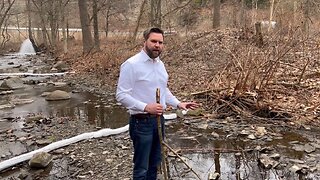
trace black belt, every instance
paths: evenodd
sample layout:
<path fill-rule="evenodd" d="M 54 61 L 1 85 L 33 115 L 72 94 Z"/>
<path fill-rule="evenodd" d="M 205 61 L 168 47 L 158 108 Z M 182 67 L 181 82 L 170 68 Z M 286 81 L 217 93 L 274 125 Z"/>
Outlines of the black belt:
<path fill-rule="evenodd" d="M 141 113 L 142 114 L 137 114 L 131 115 L 132 118 L 139 119 L 154 118 L 158 116 L 154 114 L 148 114 L 150 113 L 145 114 Z"/>

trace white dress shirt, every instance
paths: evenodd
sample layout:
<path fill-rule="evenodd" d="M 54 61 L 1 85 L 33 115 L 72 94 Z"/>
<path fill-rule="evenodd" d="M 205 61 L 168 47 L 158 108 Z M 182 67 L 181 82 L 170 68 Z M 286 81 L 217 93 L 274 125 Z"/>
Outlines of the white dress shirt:
<path fill-rule="evenodd" d="M 176 107 L 180 102 L 175 96 L 174 97 L 168 88 L 167 89 L 168 76 L 167 72 L 163 63 L 159 58 L 159 57 L 153 60 L 146 54 L 144 50 L 138 53 L 127 60 L 121 65 L 120 72 L 120 76 L 118 82 L 116 95 L 116 99 L 124 106 L 128 109 L 130 114 L 145 113 L 144 110 L 147 104 L 152 103 L 156 103 L 156 89 L 160 87 L 160 102 L 165 110 L 167 104 Z"/>

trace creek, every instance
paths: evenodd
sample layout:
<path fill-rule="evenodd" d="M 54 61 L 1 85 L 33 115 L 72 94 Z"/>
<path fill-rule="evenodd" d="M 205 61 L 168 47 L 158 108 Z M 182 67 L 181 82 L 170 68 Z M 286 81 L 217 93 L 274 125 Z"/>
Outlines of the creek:
<path fill-rule="evenodd" d="M 208 179 L 208 174 L 218 173 L 222 179 L 268 179 L 272 180 L 283 179 L 320 179 L 320 132 L 316 129 L 311 128 L 297 129 L 289 129 L 285 126 L 269 124 L 250 124 L 250 120 L 233 119 L 219 120 L 204 118 L 197 116 L 187 116 L 182 119 L 166 121 L 166 140 L 169 145 L 180 152 L 185 160 L 202 179 Z M 31 103 L 17 105 L 0 109 L 0 129 L 1 135 L 0 142 L 1 148 L 0 153 L 1 161 L 28 152 L 28 145 L 19 141 L 7 139 L 5 134 L 9 131 L 14 131 L 18 137 L 22 137 L 24 133 L 25 120 L 31 115 L 40 114 L 44 117 L 68 118 L 79 123 L 88 124 L 92 129 L 111 128 L 118 128 L 126 125 L 128 117 L 126 110 L 117 104 L 112 93 L 107 96 L 95 94 L 91 92 L 75 90 L 67 84 L 63 84 L 63 77 L 51 76 L 19 76 L 27 85 L 24 89 L 14 89 L 12 93 L 0 95 L 0 106 L 11 104 L 14 99 L 32 99 Z M 26 67 L 28 72 L 34 72 L 46 66 L 43 62 L 43 57 L 36 55 L 9 54 L 0 58 L 0 73 L 17 73 L 21 67 Z M 173 179 L 195 179 L 195 175 L 189 171 L 180 160 L 169 152 L 170 173 Z M 47 101 L 40 95 L 45 92 L 57 90 L 57 89 L 67 91 L 71 96 L 70 100 L 58 101 Z M 9 179 L 19 173 L 16 168 L 0 174 L 0 178 Z M 0 85 L 8 76 L 1 76 Z M 53 167 L 48 173 L 59 171 Z M 266 154 L 268 158 L 261 158 L 261 154 Z M 263 127 L 264 131 L 258 131 L 259 127 Z"/>

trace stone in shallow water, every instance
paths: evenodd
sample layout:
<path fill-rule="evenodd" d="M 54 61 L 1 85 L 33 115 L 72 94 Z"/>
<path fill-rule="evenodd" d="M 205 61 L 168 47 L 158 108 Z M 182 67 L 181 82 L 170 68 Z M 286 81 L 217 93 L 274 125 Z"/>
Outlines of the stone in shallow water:
<path fill-rule="evenodd" d="M 67 100 L 71 98 L 71 96 L 67 92 L 59 90 L 55 90 L 57 91 L 54 91 L 48 95 L 45 99 L 48 101 L 64 100 Z"/>
<path fill-rule="evenodd" d="M 32 99 L 15 99 L 11 101 L 14 105 L 16 105 L 29 104 L 35 101 Z"/>
<path fill-rule="evenodd" d="M 4 81 L 0 86 L 0 89 L 3 90 L 7 90 L 20 89 L 25 88 L 25 85 L 23 83 L 22 79 L 21 79 L 17 77 L 15 77 L 5 80 Z"/>

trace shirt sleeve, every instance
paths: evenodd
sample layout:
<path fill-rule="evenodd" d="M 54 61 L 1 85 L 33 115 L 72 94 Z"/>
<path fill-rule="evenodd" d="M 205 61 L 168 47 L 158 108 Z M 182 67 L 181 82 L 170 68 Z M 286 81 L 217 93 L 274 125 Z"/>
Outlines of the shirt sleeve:
<path fill-rule="evenodd" d="M 180 102 L 174 95 L 173 97 L 173 95 L 167 87 L 166 89 L 166 103 L 169 105 L 173 106 L 174 108 L 178 108 L 177 107 Z"/>
<path fill-rule="evenodd" d="M 120 74 L 117 87 L 116 96 L 117 101 L 130 110 L 143 112 L 147 104 L 140 101 L 132 97 L 132 91 L 134 84 L 134 77 L 135 79 L 134 73 L 134 69 L 131 63 L 127 62 L 125 62 L 125 63 L 121 65 L 120 72 Z"/>

